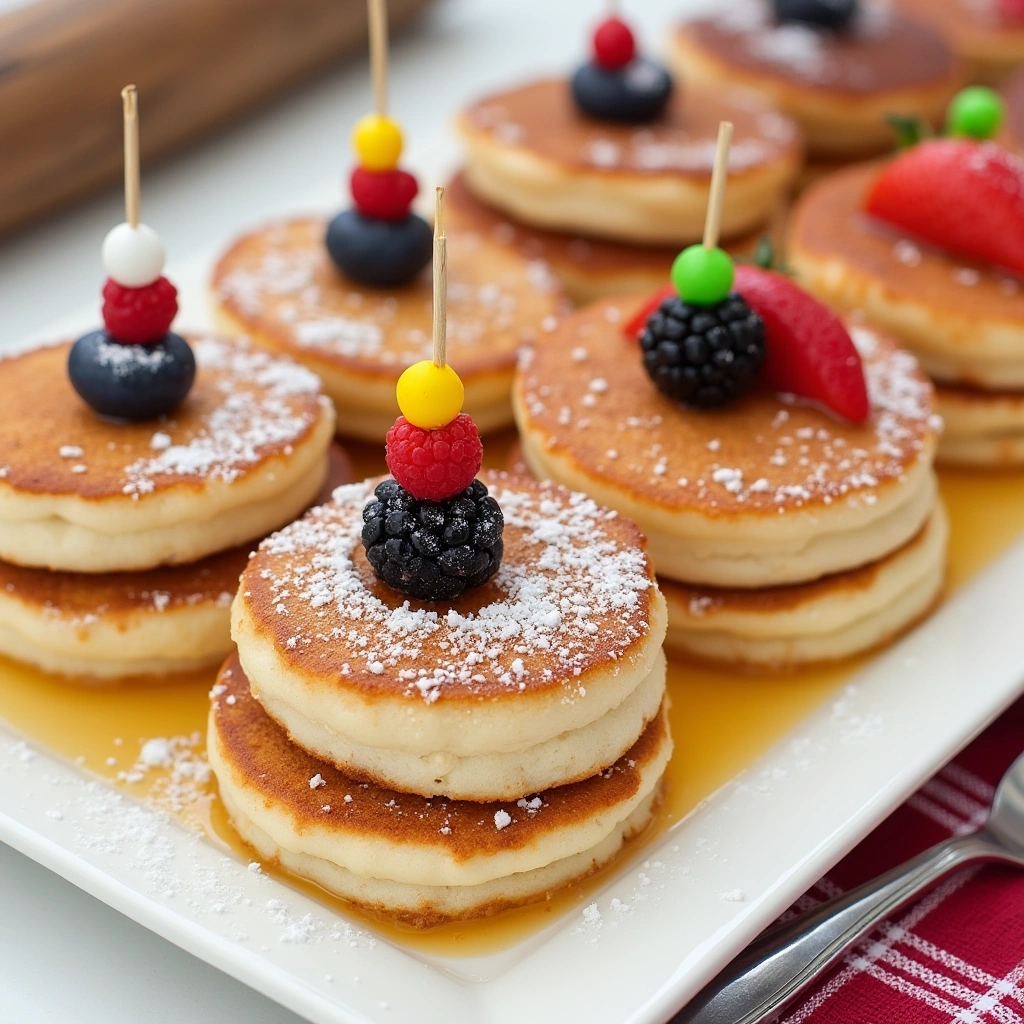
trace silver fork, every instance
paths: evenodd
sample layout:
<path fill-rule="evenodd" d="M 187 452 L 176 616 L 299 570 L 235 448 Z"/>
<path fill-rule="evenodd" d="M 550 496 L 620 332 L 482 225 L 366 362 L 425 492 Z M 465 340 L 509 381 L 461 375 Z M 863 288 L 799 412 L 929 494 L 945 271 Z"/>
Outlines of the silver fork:
<path fill-rule="evenodd" d="M 1020 755 L 1000 780 L 986 825 L 980 830 L 944 841 L 902 865 L 763 934 L 746 951 L 691 1001 L 674 1019 L 671 1024 L 755 1024 L 780 1011 L 821 972 L 882 921 L 936 885 L 950 873 L 971 863 L 996 862 L 1024 869 L 1024 754 Z"/>

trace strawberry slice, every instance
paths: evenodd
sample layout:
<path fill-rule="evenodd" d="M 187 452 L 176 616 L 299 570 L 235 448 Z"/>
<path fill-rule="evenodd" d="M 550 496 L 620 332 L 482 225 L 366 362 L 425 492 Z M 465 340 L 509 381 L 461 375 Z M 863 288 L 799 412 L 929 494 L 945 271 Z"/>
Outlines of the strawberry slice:
<path fill-rule="evenodd" d="M 790 393 L 823 405 L 843 419 L 857 424 L 866 421 L 871 411 L 860 355 L 842 321 L 826 307 L 786 276 L 750 265 L 736 264 L 734 287 L 765 323 L 767 343 L 766 361 L 761 372 L 761 382 L 773 390 Z"/>
<path fill-rule="evenodd" d="M 622 328 L 623 334 L 632 340 L 637 340 L 644 329 L 648 319 L 658 308 L 664 299 L 678 294 L 673 284 L 667 284 L 654 293 L 645 301 L 636 314 L 625 323 Z"/>
<path fill-rule="evenodd" d="M 997 5 L 997 9 L 1005 21 L 1010 22 L 1024 22 L 1024 0 L 998 0 Z"/>
<path fill-rule="evenodd" d="M 937 139 L 925 141 L 894 158 L 881 172 L 866 197 L 865 208 L 869 214 L 956 255 L 993 264 L 1024 278 L 1024 161 L 993 143 L 962 139 Z"/>

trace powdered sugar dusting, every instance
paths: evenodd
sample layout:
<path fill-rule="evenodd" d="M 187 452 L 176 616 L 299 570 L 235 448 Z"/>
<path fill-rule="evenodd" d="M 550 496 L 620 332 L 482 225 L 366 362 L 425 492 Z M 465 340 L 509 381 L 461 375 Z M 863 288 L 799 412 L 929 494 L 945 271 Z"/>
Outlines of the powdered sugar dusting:
<path fill-rule="evenodd" d="M 649 565 L 642 549 L 612 529 L 617 517 L 584 496 L 552 487 L 521 490 L 510 484 L 491 487 L 506 519 L 506 557 L 493 583 L 495 598 L 472 613 L 413 603 L 389 604 L 374 593 L 357 567 L 362 508 L 372 495 L 373 481 L 337 488 L 334 500 L 264 541 L 243 576 L 242 593 L 275 610 L 288 636 L 284 648 L 316 659 L 319 673 L 333 665 L 342 676 L 358 673 L 378 685 L 394 683 L 401 692 L 435 702 L 451 687 L 478 693 L 484 685 L 515 691 L 534 685 L 564 684 L 569 698 L 583 695 L 576 678 L 597 659 L 617 658 L 647 632 L 647 604 L 642 599 L 652 585 Z M 513 535 L 520 557 L 509 557 Z"/>
<path fill-rule="evenodd" d="M 123 493 L 137 497 L 183 476 L 232 482 L 281 446 L 298 442 L 310 431 L 317 417 L 307 404 L 289 401 L 296 396 L 317 394 L 321 388 L 317 376 L 303 366 L 239 342 L 203 338 L 192 343 L 200 370 L 215 373 L 221 400 L 205 416 L 199 430 L 184 443 L 173 443 L 172 432 L 163 434 L 153 455 L 135 460 L 125 468 Z"/>
<path fill-rule="evenodd" d="M 584 453 L 593 468 L 618 486 L 646 489 L 662 505 L 673 508 L 699 507 L 704 511 L 745 506 L 752 510 L 801 508 L 818 503 L 875 504 L 877 489 L 887 481 L 899 480 L 932 448 L 941 424 L 933 411 L 933 390 L 911 354 L 898 350 L 864 328 L 852 327 L 851 337 L 861 354 L 872 413 L 866 427 L 853 427 L 788 395 L 748 399 L 724 417 L 682 410 L 656 392 L 637 357 L 623 358 L 623 340 L 615 328 L 592 329 L 602 313 L 579 313 L 562 325 L 566 334 L 538 347 L 523 379 L 522 400 L 534 427 L 548 435 L 548 449 Z M 588 340 L 587 374 L 580 374 L 570 355 L 578 337 Z M 590 381 L 597 377 L 608 384 L 596 403 Z M 596 451 L 588 434 L 598 434 L 603 443 Z M 584 416 L 590 421 L 584 435 L 579 420 Z"/>

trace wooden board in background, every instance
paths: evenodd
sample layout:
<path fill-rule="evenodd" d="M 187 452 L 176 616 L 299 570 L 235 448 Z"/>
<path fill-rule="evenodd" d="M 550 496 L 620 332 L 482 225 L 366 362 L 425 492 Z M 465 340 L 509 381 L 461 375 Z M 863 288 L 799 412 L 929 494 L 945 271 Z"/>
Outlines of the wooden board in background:
<path fill-rule="evenodd" d="M 141 141 L 143 161 L 163 154 L 212 129 L 288 88 L 305 76 L 367 46 L 365 0 L 32 0 L 25 6 L 0 14 L 0 233 L 117 179 L 122 172 L 120 89 L 130 81 L 138 85 L 145 113 Z M 389 0 L 392 26 L 401 25 L 429 0 Z"/>

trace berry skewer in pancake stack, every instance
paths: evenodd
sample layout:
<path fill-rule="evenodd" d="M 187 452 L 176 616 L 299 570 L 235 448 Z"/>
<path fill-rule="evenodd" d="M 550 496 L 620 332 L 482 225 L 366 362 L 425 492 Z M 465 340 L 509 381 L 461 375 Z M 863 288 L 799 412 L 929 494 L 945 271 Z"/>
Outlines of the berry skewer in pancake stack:
<path fill-rule="evenodd" d="M 645 531 L 669 610 L 668 648 L 703 659 L 768 668 L 841 658 L 883 643 L 925 614 L 934 603 L 943 582 L 947 525 L 932 467 L 940 427 L 932 411 L 932 389 L 912 358 L 879 333 L 847 326 L 785 276 L 755 267 L 736 265 L 715 244 L 715 212 L 723 190 L 713 187 L 705 244 L 683 250 L 672 269 L 673 284 L 642 305 L 640 299 L 605 300 L 568 317 L 525 361 L 513 395 L 526 461 L 535 475 L 578 489 L 633 519 Z"/>
<path fill-rule="evenodd" d="M 397 385 L 401 415 L 387 436 L 388 479 L 339 488 L 331 501 L 264 542 L 244 573 L 232 613 L 238 653 L 227 662 L 213 691 L 208 738 L 209 759 L 232 823 L 260 855 L 367 908 L 420 925 L 485 915 L 533 900 L 598 868 L 651 820 L 671 746 L 665 707 L 664 608 L 638 528 L 581 495 L 492 473 L 478 479 L 482 448 L 474 422 L 462 410 L 463 385 L 446 361 L 443 312 L 444 242 L 439 231 L 434 263 L 438 301 L 435 307 L 434 358 L 409 367 Z"/>
<path fill-rule="evenodd" d="M 938 458 L 944 463 L 980 466 L 1024 466 L 1024 162 L 991 139 L 999 130 L 1002 113 L 1000 97 L 981 86 L 960 93 L 949 110 L 950 138 L 924 138 L 883 165 L 869 165 L 841 171 L 817 183 L 795 207 L 790 228 L 788 257 L 803 284 L 825 301 L 843 310 L 854 310 L 910 348 L 936 382 L 939 408 L 946 425 Z"/>
<path fill-rule="evenodd" d="M 800 124 L 805 134 L 810 177 L 832 166 L 886 152 L 891 147 L 891 134 L 885 119 L 890 115 L 913 117 L 938 125 L 948 100 L 963 83 L 964 69 L 936 29 L 866 0 L 733 0 L 717 13 L 682 23 L 671 37 L 670 61 L 679 73 L 705 88 L 742 85 L 759 90 Z"/>
<path fill-rule="evenodd" d="M 162 274 L 165 250 L 156 234 L 139 220 L 137 97 L 133 86 L 124 89 L 127 221 L 109 232 L 103 244 L 105 327 L 70 343 L 35 349 L 0 361 L 0 386 L 6 403 L 0 449 L 0 652 L 43 668 L 89 680 L 156 675 L 218 663 L 230 649 L 229 603 L 253 540 L 292 520 L 312 503 L 327 479 L 335 416 L 314 375 L 291 360 L 269 356 L 243 342 L 196 335 L 184 337 L 169 331 L 177 310 L 176 289 Z"/>
<path fill-rule="evenodd" d="M 609 17 L 595 31 L 593 59 L 580 67 L 570 79 L 546 79 L 480 99 L 462 113 L 457 126 L 466 148 L 466 167 L 450 186 L 452 222 L 483 237 L 501 239 L 524 253 L 543 255 L 578 303 L 625 291 L 649 290 L 659 285 L 679 248 L 699 239 L 718 121 L 725 117 L 735 122 L 737 139 L 731 155 L 730 179 L 735 201 L 722 227 L 730 247 L 748 252 L 772 225 L 801 160 L 800 134 L 792 120 L 773 111 L 755 94 L 737 89 L 704 89 L 684 79 L 674 82 L 663 67 L 637 54 L 633 32 L 619 17 Z"/>
<path fill-rule="evenodd" d="M 376 110 L 357 123 L 352 138 L 360 162 L 350 178 L 355 207 L 332 218 L 298 217 L 275 222 L 241 236 L 217 263 L 212 282 L 216 315 L 232 332 L 246 334 L 270 350 L 290 354 L 316 371 L 336 405 L 339 432 L 372 441 L 382 441 L 396 415 L 395 384 L 404 368 L 430 354 L 430 337 L 419 326 L 429 316 L 431 235 L 428 225 L 410 209 L 418 188 L 416 178 L 398 166 L 403 146 L 402 130 L 387 113 L 386 11 L 383 0 L 369 0 Z M 562 293 L 544 265 L 478 236 L 451 238 L 449 274 L 451 278 L 449 342 L 465 381 L 467 408 L 484 432 L 510 425 L 512 418 L 509 396 L 518 350 L 549 324 L 562 307 Z"/>

